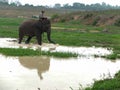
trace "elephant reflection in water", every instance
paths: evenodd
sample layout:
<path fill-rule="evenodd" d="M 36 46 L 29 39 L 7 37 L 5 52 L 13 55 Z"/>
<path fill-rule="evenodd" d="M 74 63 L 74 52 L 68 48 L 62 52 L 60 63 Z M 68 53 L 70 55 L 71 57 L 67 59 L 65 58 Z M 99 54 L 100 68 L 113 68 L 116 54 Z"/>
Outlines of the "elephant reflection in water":
<path fill-rule="evenodd" d="M 43 79 L 42 74 L 43 73 L 49 70 L 50 62 L 50 58 L 46 57 L 41 57 L 43 56 L 39 57 L 35 56 L 33 57 L 28 56 L 24 57 L 19 57 L 19 61 L 21 65 L 27 68 L 32 69 L 37 69 L 38 73 L 39 76 L 41 80 Z"/>

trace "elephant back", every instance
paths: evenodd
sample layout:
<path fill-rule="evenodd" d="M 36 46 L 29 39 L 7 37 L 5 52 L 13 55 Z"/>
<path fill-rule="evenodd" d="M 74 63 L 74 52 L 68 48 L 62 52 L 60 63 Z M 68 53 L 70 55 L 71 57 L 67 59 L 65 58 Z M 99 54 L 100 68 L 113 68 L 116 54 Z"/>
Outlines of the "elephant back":
<path fill-rule="evenodd" d="M 50 19 L 44 17 L 44 18 L 39 19 L 39 21 L 43 24 L 41 25 L 51 24 L 51 23 Z"/>

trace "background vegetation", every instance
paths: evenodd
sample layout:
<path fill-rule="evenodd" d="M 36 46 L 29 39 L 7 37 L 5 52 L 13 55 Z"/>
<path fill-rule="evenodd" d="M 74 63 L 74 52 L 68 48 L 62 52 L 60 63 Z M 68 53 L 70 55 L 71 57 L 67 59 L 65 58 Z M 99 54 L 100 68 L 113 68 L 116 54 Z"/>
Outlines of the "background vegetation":
<path fill-rule="evenodd" d="M 39 8 L 40 7 L 50 8 L 65 9 L 71 9 L 75 10 L 76 9 L 84 11 L 87 10 L 87 11 L 90 10 L 88 11 L 93 10 L 101 10 L 116 9 L 120 9 L 120 6 L 116 6 L 118 5 L 114 6 L 110 5 L 105 3 L 106 2 L 102 2 L 102 4 L 98 3 L 93 4 L 89 5 L 87 3 L 87 5 L 82 3 L 76 2 L 75 2 L 71 5 L 70 5 L 67 3 L 62 6 L 61 4 L 57 3 L 52 7 L 45 5 L 47 6 L 35 6 Z M 33 5 L 29 5 L 29 4 L 22 5 L 20 1 L 19 0 L 13 1 L 12 0 L 9 4 L 8 0 L 1 0 L 0 3 L 0 5 L 7 5 L 15 7 L 25 7 L 23 6 L 28 7 L 35 7 Z"/>

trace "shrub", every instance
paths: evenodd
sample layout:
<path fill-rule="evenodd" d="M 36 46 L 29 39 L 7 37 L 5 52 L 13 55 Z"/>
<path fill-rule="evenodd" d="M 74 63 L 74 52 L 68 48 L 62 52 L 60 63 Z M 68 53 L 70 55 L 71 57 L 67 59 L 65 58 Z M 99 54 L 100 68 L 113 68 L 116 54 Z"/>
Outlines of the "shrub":
<path fill-rule="evenodd" d="M 89 13 L 85 15 L 84 18 L 85 19 L 92 17 L 94 15 L 91 13 Z"/>
<path fill-rule="evenodd" d="M 92 24 L 94 26 L 96 26 L 98 22 L 100 19 L 100 17 L 99 17 L 95 18 L 95 19 Z"/>
<path fill-rule="evenodd" d="M 118 18 L 115 22 L 114 24 L 117 26 L 120 26 L 120 18 Z"/>
<path fill-rule="evenodd" d="M 59 16 L 58 14 L 53 14 L 55 15 L 52 15 L 51 19 L 55 19 L 60 17 Z"/>

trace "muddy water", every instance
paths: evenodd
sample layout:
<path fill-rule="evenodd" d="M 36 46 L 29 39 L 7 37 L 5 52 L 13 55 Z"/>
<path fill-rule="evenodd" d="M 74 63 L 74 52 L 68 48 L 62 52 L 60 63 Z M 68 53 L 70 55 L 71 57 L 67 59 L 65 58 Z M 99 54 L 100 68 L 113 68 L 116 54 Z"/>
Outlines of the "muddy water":
<path fill-rule="evenodd" d="M 21 43 L 23 44 L 18 44 L 18 40 L 14 38 L 0 38 L 0 47 L 5 48 L 21 48 L 19 47 L 23 48 L 27 48 L 34 49 L 34 50 L 39 49 L 43 51 L 59 52 L 64 52 L 75 53 L 79 55 L 80 56 L 88 56 L 99 55 L 97 56 L 107 55 L 112 53 L 112 50 L 109 50 L 106 48 L 97 47 L 97 48 L 93 46 L 94 47 L 71 47 L 63 46 L 56 44 L 49 44 L 43 43 L 41 46 L 37 44 L 29 43 L 31 44 L 27 44 Z"/>
<path fill-rule="evenodd" d="M 109 61 L 111 60 L 106 60 L 102 58 L 98 57 L 99 58 L 94 58 L 93 55 L 98 55 L 98 56 L 111 54 L 113 50 L 109 50 L 106 48 L 97 48 L 93 46 L 94 47 L 69 47 L 51 44 L 47 44 L 43 43 L 42 46 L 40 46 L 36 44 L 31 44 L 31 43 L 27 45 L 23 43 L 18 45 L 17 40 L 18 39 L 8 38 L 0 38 L 0 48 L 20 48 L 18 47 L 27 48 L 34 49 L 34 50 L 38 49 L 46 51 L 57 52 L 66 52 L 75 53 L 79 55 L 79 57 L 75 58 L 70 58 L 64 59 L 48 57 L 36 57 L 38 56 L 30 57 L 7 57 L 3 55 L 0 55 L 0 90 L 71 90 L 70 88 L 71 86 L 74 90 L 78 90 L 80 84 L 84 87 L 85 87 L 92 84 L 96 78 L 96 80 L 97 80 L 112 76 L 119 70 L 120 70 L 120 60 L 117 60 L 113 62 Z"/>
<path fill-rule="evenodd" d="M 71 58 L 65 59 L 45 57 L 36 57 L 38 56 L 30 57 L 8 57 L 1 55 L 0 56 L 0 90 L 43 90 L 71 90 L 70 88 L 71 86 L 74 90 L 78 90 L 79 84 L 80 84 L 84 87 L 85 87 L 93 83 L 95 78 L 97 80 L 105 78 L 110 76 L 114 76 L 115 73 L 119 70 L 120 70 L 120 60 L 117 60 L 113 62 L 111 61 L 106 60 L 102 58 L 96 58 L 92 57 L 86 58 L 87 57 Z"/>

